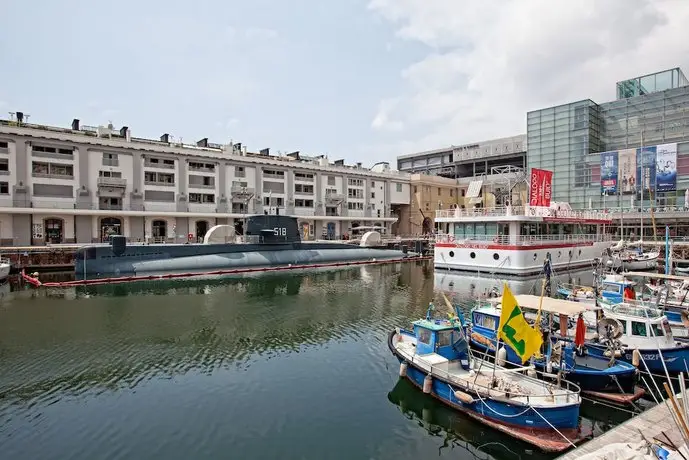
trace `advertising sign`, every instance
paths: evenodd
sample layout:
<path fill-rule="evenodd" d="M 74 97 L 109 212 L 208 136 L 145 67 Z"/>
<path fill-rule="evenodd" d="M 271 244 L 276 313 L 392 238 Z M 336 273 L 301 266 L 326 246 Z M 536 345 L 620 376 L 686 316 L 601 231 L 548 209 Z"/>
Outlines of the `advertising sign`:
<path fill-rule="evenodd" d="M 656 183 L 656 146 L 651 146 L 637 149 L 637 188 L 639 193 L 643 193 L 644 196 L 648 196 L 649 191 L 654 191 Z M 644 191 L 640 191 L 642 187 Z"/>
<path fill-rule="evenodd" d="M 656 160 L 656 191 L 660 192 L 675 191 L 677 188 L 677 146 L 677 143 L 657 145 Z"/>
<path fill-rule="evenodd" d="M 608 195 L 612 195 L 617 194 L 618 178 L 618 151 L 602 152 L 601 155 L 601 193 L 604 193 Z"/>
<path fill-rule="evenodd" d="M 618 187 L 622 195 L 631 195 L 635 193 L 636 181 L 636 149 L 626 149 L 618 152 Z"/>
<path fill-rule="evenodd" d="M 531 206 L 543 206 L 547 207 L 550 206 L 552 190 L 552 171 L 542 170 L 543 169 L 532 168 L 531 173 L 531 185 L 529 201 Z"/>

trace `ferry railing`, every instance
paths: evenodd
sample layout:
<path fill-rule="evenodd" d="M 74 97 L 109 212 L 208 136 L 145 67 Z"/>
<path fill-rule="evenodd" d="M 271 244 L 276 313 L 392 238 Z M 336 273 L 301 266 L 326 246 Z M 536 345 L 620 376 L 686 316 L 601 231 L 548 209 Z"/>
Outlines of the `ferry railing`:
<path fill-rule="evenodd" d="M 567 243 L 598 242 L 608 242 L 613 240 L 613 235 L 605 234 L 582 234 L 554 235 L 550 234 L 532 235 L 520 235 L 515 237 L 507 235 L 477 235 L 465 237 L 457 236 L 450 234 L 438 234 L 436 237 L 436 243 L 486 244 L 511 245 L 518 245 L 522 246 L 537 245 L 550 242 Z"/>
<path fill-rule="evenodd" d="M 580 219 L 594 219 L 609 220 L 611 215 L 595 210 L 582 210 L 556 209 L 539 207 L 517 206 L 497 206 L 499 207 L 479 208 L 460 208 L 440 210 L 436 210 L 436 218 L 450 218 L 487 217 L 524 216 L 550 217 Z"/>

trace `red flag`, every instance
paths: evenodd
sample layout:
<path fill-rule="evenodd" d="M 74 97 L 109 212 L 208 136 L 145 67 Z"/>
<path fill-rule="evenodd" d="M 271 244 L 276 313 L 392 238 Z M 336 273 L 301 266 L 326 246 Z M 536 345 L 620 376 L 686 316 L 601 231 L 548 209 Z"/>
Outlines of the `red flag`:
<path fill-rule="evenodd" d="M 541 206 L 546 207 L 550 206 L 552 190 L 552 178 L 553 172 L 536 168 L 531 168 L 531 186 L 529 200 L 531 206 Z"/>
<path fill-rule="evenodd" d="M 583 315 L 580 314 L 577 321 L 575 336 L 575 346 L 579 347 L 583 346 L 585 341 L 585 333 L 586 329 L 583 318 Z"/>

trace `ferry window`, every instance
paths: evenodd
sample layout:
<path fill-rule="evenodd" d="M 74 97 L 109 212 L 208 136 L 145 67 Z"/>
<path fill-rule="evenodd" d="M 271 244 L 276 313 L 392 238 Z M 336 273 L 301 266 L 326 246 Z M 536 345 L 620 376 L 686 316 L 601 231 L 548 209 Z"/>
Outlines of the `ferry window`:
<path fill-rule="evenodd" d="M 646 337 L 647 335 L 646 324 L 641 322 L 632 321 L 632 335 Z"/>
<path fill-rule="evenodd" d="M 621 286 L 616 284 L 607 283 L 603 283 L 603 291 L 608 292 L 615 293 L 619 294 Z"/>
<path fill-rule="evenodd" d="M 450 346 L 452 343 L 452 332 L 454 331 L 448 330 L 446 331 L 441 331 L 438 333 L 438 337 L 437 346 L 439 347 Z"/>
<path fill-rule="evenodd" d="M 424 343 L 429 346 L 431 342 L 431 333 L 432 332 L 427 329 L 419 329 L 419 342 Z"/>

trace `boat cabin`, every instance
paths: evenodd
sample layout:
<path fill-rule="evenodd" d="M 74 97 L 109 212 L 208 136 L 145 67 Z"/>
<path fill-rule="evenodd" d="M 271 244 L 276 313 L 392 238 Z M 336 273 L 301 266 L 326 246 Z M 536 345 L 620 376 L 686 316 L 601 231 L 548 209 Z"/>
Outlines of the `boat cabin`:
<path fill-rule="evenodd" d="M 633 288 L 636 283 L 625 278 L 611 277 L 607 277 L 601 280 L 600 294 L 602 298 L 611 303 L 620 303 L 624 301 L 625 297 L 628 298 L 634 299 L 635 297 Z M 625 296 L 625 291 L 627 292 L 627 296 Z"/>
<path fill-rule="evenodd" d="M 606 310 L 605 316 L 615 319 L 621 323 L 623 335 L 619 338 L 621 342 L 628 347 L 637 348 L 649 345 L 649 339 L 657 338 L 658 344 L 663 348 L 674 346 L 674 339 L 669 322 L 661 311 L 631 304 L 620 303 L 612 306 Z"/>
<path fill-rule="evenodd" d="M 443 359 L 438 359 L 438 364 L 445 361 L 454 361 L 459 360 L 464 368 L 468 370 L 469 366 L 467 346 L 464 333 L 453 321 L 442 319 L 424 319 L 413 322 L 413 326 L 414 334 L 417 340 L 416 349 L 416 354 L 424 356 L 425 359 L 434 354 Z"/>

